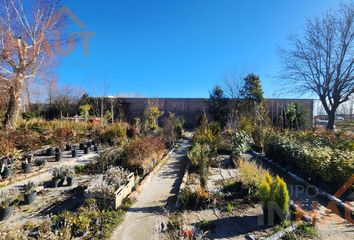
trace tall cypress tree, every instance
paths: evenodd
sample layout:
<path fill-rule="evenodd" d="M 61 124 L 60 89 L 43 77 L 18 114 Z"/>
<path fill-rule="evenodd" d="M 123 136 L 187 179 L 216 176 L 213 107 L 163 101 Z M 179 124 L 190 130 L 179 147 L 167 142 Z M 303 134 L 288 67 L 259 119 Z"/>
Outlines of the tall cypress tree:
<path fill-rule="evenodd" d="M 253 74 L 249 74 L 245 79 L 244 77 L 244 83 L 243 88 L 241 91 L 241 96 L 242 98 L 250 103 L 255 104 L 260 104 L 265 101 L 264 100 L 263 92 L 260 79 L 258 75 Z"/>
<path fill-rule="evenodd" d="M 251 118 L 254 125 L 258 126 L 268 122 L 267 112 L 260 79 L 258 75 L 251 73 L 244 78 L 244 82 L 242 90 L 240 91 L 240 95 L 243 100 L 243 114 Z"/>
<path fill-rule="evenodd" d="M 228 118 L 229 112 L 227 99 L 225 96 L 224 92 L 220 86 L 215 86 L 210 94 L 209 111 L 210 113 L 213 117 L 214 121 L 220 123 L 221 127 L 225 127 Z"/>

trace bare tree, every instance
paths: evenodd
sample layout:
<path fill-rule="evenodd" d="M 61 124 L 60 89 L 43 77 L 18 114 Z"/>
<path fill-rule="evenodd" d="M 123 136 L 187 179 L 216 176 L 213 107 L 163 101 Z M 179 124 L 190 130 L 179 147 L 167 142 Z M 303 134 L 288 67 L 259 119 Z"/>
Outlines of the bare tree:
<path fill-rule="evenodd" d="M 243 87 L 244 81 L 244 75 L 242 74 L 238 74 L 234 72 L 229 72 L 225 74 L 224 79 L 224 84 L 225 92 L 227 96 L 230 100 L 229 105 L 230 109 L 229 114 L 229 119 L 227 124 L 229 128 L 235 128 L 238 120 L 240 107 L 241 103 L 241 91 Z"/>
<path fill-rule="evenodd" d="M 89 86 L 91 86 L 90 91 L 92 92 L 93 96 L 92 106 L 92 110 L 95 116 L 99 116 L 101 119 L 101 123 L 103 126 L 104 122 L 103 120 L 105 114 L 108 109 L 106 105 L 108 104 L 107 97 L 107 95 L 111 85 L 111 79 L 107 78 L 108 77 L 101 78 L 98 80 L 95 75 L 94 73 L 92 76 L 88 78 Z"/>
<path fill-rule="evenodd" d="M 58 91 L 58 86 L 57 79 L 54 77 L 50 77 L 42 80 L 44 84 L 45 88 L 45 93 L 46 95 L 45 100 L 50 106 L 53 102 L 54 98 L 57 94 L 59 90 Z"/>
<path fill-rule="evenodd" d="M 7 86 L 8 100 L 3 123 L 7 129 L 14 127 L 19 110 L 20 96 L 22 92 L 25 79 L 35 78 L 43 65 L 53 53 L 50 49 L 49 44 L 54 41 L 63 22 L 64 16 L 60 16 L 60 0 L 38 0 L 24 3 L 24 0 L 0 0 L 1 7 L 0 10 L 0 79 L 8 82 Z M 58 39 L 56 44 L 62 41 Z"/>
<path fill-rule="evenodd" d="M 328 122 L 327 129 L 333 130 L 336 111 L 341 104 L 349 100 L 354 91 L 354 3 L 342 4 L 337 11 L 329 11 L 322 16 L 308 21 L 303 36 L 294 35 L 289 38 L 292 46 L 289 50 L 280 50 L 285 69 L 284 74 L 285 79 L 290 80 L 289 84 L 293 89 L 313 92 L 317 94 L 328 116 Z"/>

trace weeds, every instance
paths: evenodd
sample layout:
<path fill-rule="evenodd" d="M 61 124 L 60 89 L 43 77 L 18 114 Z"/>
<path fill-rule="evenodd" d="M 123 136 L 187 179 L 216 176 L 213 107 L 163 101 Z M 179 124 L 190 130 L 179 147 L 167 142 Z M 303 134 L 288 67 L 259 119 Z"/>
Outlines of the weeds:
<path fill-rule="evenodd" d="M 234 211 L 235 207 L 233 203 L 232 202 L 228 202 L 225 207 L 225 209 L 228 213 L 232 213 Z"/>

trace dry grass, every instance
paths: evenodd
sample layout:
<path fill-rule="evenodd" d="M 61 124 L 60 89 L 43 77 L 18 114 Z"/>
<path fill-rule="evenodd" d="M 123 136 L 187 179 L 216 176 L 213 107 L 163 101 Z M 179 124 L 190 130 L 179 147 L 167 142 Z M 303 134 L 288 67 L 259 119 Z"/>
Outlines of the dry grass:
<path fill-rule="evenodd" d="M 269 172 L 265 170 L 254 162 L 244 160 L 240 160 L 239 163 L 239 169 L 240 173 L 239 176 L 240 180 L 245 187 L 250 188 L 258 188 L 260 185 L 263 179 L 265 179 L 266 173 Z"/>

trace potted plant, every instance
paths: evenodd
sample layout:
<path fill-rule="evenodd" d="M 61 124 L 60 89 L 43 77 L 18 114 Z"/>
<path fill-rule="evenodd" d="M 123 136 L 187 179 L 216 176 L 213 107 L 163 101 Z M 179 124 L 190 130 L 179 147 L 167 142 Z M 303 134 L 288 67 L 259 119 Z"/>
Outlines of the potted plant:
<path fill-rule="evenodd" d="M 94 147 L 94 151 L 97 152 L 99 151 L 99 148 L 97 144 L 95 144 Z"/>
<path fill-rule="evenodd" d="M 52 139 L 53 144 L 55 144 L 59 147 L 56 150 L 55 156 L 55 160 L 58 161 L 60 161 L 62 157 L 62 150 L 64 149 L 65 143 L 65 142 L 70 140 L 71 139 L 73 135 L 73 131 L 70 128 L 66 127 L 63 127 L 55 129 Z"/>
<path fill-rule="evenodd" d="M 31 172 L 31 163 L 28 162 L 28 159 L 25 159 L 22 163 L 22 169 L 25 174 L 27 174 Z"/>
<path fill-rule="evenodd" d="M 68 186 L 72 186 L 75 182 L 75 173 L 74 169 L 70 168 L 68 168 L 66 172 L 66 178 L 67 184 Z"/>
<path fill-rule="evenodd" d="M 54 188 L 61 187 L 63 185 L 65 178 L 64 170 L 65 171 L 63 168 L 56 168 L 53 170 L 52 177 L 53 175 L 51 185 Z"/>
<path fill-rule="evenodd" d="M 78 154 L 76 147 L 73 146 L 72 150 L 71 151 L 72 157 L 75 158 L 79 155 Z"/>
<path fill-rule="evenodd" d="M 1 166 L 0 173 L 1 171 L 1 176 L 5 179 L 11 177 L 12 175 L 12 169 L 11 167 L 4 164 Z"/>
<path fill-rule="evenodd" d="M 44 159 L 36 159 L 35 161 L 35 165 L 39 167 L 41 167 L 45 166 L 46 162 L 46 160 Z"/>
<path fill-rule="evenodd" d="M 73 225 L 74 231 L 74 236 L 77 237 L 84 237 L 88 232 L 88 231 L 91 221 L 89 217 L 85 215 L 78 215 L 74 221 L 74 227 Z"/>
<path fill-rule="evenodd" d="M 289 218 L 289 195 L 288 190 L 286 184 L 284 180 L 278 176 L 276 178 L 274 182 L 273 178 L 268 173 L 265 178 L 262 182 L 259 188 L 258 195 L 262 203 L 264 222 L 267 225 L 273 225 L 278 224 L 283 221 Z"/>
<path fill-rule="evenodd" d="M 47 147 L 46 154 L 48 156 L 52 156 L 56 153 L 55 152 L 53 147 L 49 147 L 48 149 Z"/>
<path fill-rule="evenodd" d="M 22 187 L 24 199 L 24 203 L 25 205 L 29 205 L 33 203 L 35 200 L 37 195 L 36 188 L 37 187 L 33 182 L 29 182 Z"/>
<path fill-rule="evenodd" d="M 72 145 L 68 144 L 66 144 L 65 149 L 67 151 L 71 151 L 72 149 Z"/>
<path fill-rule="evenodd" d="M 55 153 L 55 161 L 58 162 L 62 160 L 62 153 L 60 148 L 56 148 Z"/>
<path fill-rule="evenodd" d="M 12 160 L 10 156 L 11 155 L 7 155 L 7 156 L 2 158 L 0 161 L 0 173 L 2 177 L 6 179 L 7 178 L 11 176 L 12 176 L 12 170 L 10 165 L 12 164 Z"/>
<path fill-rule="evenodd" d="M 14 208 L 18 200 L 18 192 L 15 190 L 11 190 L 9 191 L 0 193 L 0 221 L 6 220 L 7 219 L 11 217 L 14 211 Z"/>
<path fill-rule="evenodd" d="M 89 152 L 89 147 L 85 145 L 83 151 L 84 149 L 84 154 L 88 154 Z"/>
<path fill-rule="evenodd" d="M 84 143 L 80 143 L 79 145 L 79 149 L 82 150 L 84 150 L 85 146 L 85 144 Z"/>

